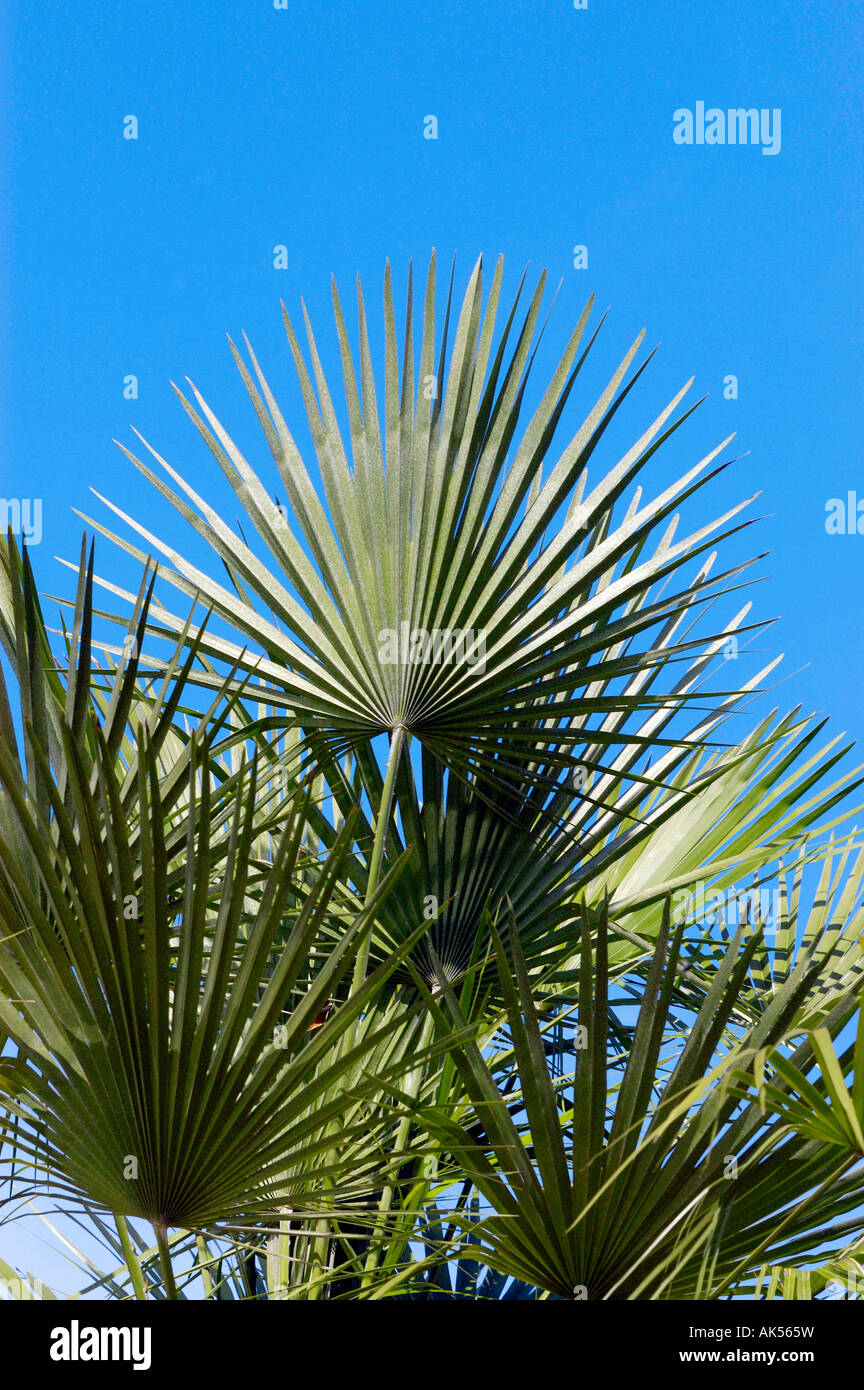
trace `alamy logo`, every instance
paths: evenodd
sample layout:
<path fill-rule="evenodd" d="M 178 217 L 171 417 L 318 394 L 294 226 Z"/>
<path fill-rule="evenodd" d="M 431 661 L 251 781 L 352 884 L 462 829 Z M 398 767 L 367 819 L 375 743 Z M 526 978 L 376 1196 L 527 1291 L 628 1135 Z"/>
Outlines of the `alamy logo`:
<path fill-rule="evenodd" d="M 674 892 L 672 918 L 677 923 L 698 923 L 719 918 L 728 927 L 735 928 L 744 923 L 761 926 L 766 935 L 773 935 L 782 924 L 782 904 L 780 888 L 759 887 L 739 889 L 733 884 L 729 888 L 707 891 L 704 882 L 698 882 L 690 889 Z"/>
<path fill-rule="evenodd" d="M 132 1362 L 134 1370 L 149 1370 L 151 1365 L 151 1351 L 152 1329 L 147 1327 L 108 1327 L 80 1326 L 78 1320 L 72 1320 L 69 1327 L 55 1327 L 51 1333 L 50 1358 L 55 1361 L 119 1361 Z"/>
<path fill-rule="evenodd" d="M 859 500 L 855 491 L 849 491 L 846 498 L 830 498 L 825 504 L 825 509 L 828 514 L 825 520 L 825 530 L 827 534 L 852 535 L 864 535 L 864 496 Z"/>
<path fill-rule="evenodd" d="M 680 145 L 761 145 L 763 155 L 777 155 L 781 149 L 781 108 L 740 108 L 724 110 L 719 108 L 706 109 L 704 101 L 697 101 L 695 109 L 679 108 L 673 114 L 673 140 Z"/>
<path fill-rule="evenodd" d="M 413 628 L 404 620 L 398 628 L 384 628 L 377 634 L 379 661 L 385 665 L 437 665 L 463 662 L 481 673 L 485 672 L 486 642 L 485 633 L 470 628 L 438 629 Z"/>
<path fill-rule="evenodd" d="M 20 535 L 26 544 L 39 544 L 42 538 L 42 499 L 18 498 L 0 498 L 0 533 L 5 537 L 10 526 L 14 534 Z"/>
<path fill-rule="evenodd" d="M 0 1278 L 0 1300 L 5 1301 L 40 1301 L 45 1299 L 43 1281 L 28 1276 L 25 1280 L 19 1277 L 5 1278 Z"/>
<path fill-rule="evenodd" d="M 827 1285 L 825 1289 L 826 1299 L 834 1301 L 842 1300 L 859 1301 L 864 1297 L 864 1276 L 853 1271 L 842 1278 L 838 1277 Z"/>

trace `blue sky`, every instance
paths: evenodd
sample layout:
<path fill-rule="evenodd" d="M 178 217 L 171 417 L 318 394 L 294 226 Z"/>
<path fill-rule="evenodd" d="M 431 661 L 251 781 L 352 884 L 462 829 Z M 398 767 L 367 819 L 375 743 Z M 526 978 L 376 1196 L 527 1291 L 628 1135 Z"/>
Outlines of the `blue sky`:
<path fill-rule="evenodd" d="M 133 445 L 132 424 L 215 500 L 223 494 L 168 384 L 189 374 L 243 440 L 262 450 L 224 339 L 246 330 L 293 424 L 300 407 L 279 314 L 280 297 L 294 310 L 302 293 L 333 357 L 328 278 L 334 272 L 347 299 L 357 271 L 376 306 L 386 256 L 401 287 L 410 257 L 423 272 L 433 245 L 446 263 L 455 250 L 463 282 L 476 256 L 504 254 L 511 291 L 527 262 L 562 283 L 537 375 L 562 347 L 589 292 L 611 313 L 579 403 L 585 407 L 642 326 L 661 347 L 628 412 L 632 439 L 691 374 L 708 400 L 656 470 L 658 487 L 736 430 L 733 453 L 747 454 L 698 506 L 716 511 L 759 489 L 761 526 L 730 545 L 729 558 L 770 550 L 754 600 L 758 615 L 783 619 L 759 643 L 766 652 L 786 651 L 779 703 L 826 711 L 834 729 L 864 735 L 864 650 L 860 620 L 864 535 L 826 535 L 826 501 L 864 490 L 861 444 L 862 23 L 849 3 L 687 3 L 529 0 L 498 6 L 476 3 L 378 3 L 244 0 L 231 4 L 6 1 L 3 50 L 5 268 L 3 274 L 2 495 L 43 498 L 43 540 L 35 558 L 43 588 L 66 592 L 69 582 L 53 555 L 77 556 L 81 525 L 71 509 L 94 507 L 86 488 L 96 486 L 182 545 L 186 533 L 124 462 L 111 437 Z M 703 101 L 707 107 L 781 109 L 783 147 L 772 157 L 756 146 L 680 146 L 673 139 L 673 113 Z M 126 375 L 139 377 L 139 399 L 122 398 Z M 724 378 L 738 376 L 738 400 L 723 400 Z M 139 139 L 122 138 L 127 115 L 138 117 Z M 438 119 L 438 140 L 423 139 L 424 117 Z M 287 246 L 288 268 L 273 269 L 275 245 Z M 575 245 L 588 247 L 588 268 L 573 268 Z M 103 545 L 100 569 L 117 564 Z"/>

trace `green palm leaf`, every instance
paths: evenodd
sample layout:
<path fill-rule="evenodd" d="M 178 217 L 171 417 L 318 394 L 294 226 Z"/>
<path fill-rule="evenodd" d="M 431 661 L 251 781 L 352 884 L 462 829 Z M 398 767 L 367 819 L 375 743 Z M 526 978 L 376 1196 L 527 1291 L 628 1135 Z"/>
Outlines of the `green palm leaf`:
<path fill-rule="evenodd" d="M 352 358 L 338 296 L 333 295 L 343 367 L 350 450 L 343 436 L 309 323 L 305 358 L 286 314 L 286 328 L 306 407 L 323 494 L 295 442 L 253 354 L 236 360 L 274 460 L 291 513 L 278 504 L 197 390 L 180 399 L 251 521 L 266 559 L 238 538 L 197 490 L 153 450 L 162 476 L 130 453 L 131 460 L 220 557 L 232 585 L 220 584 L 112 503 L 112 510 L 167 561 L 158 572 L 191 598 L 201 597 L 240 635 L 246 648 L 210 633 L 201 640 L 207 656 L 253 670 L 262 701 L 290 710 L 308 735 L 317 731 L 336 748 L 356 746 L 380 734 L 413 736 L 462 777 L 471 769 L 505 788 L 514 775 L 554 776 L 563 764 L 577 762 L 574 746 L 587 742 L 595 763 L 631 739 L 645 749 L 645 739 L 626 728 L 626 717 L 642 709 L 667 716 L 696 697 L 692 690 L 652 691 L 651 673 L 718 640 L 722 633 L 690 638 L 681 623 L 738 581 L 740 569 L 711 578 L 708 565 L 670 594 L 660 588 L 732 528 L 737 509 L 678 540 L 674 512 L 711 477 L 716 450 L 648 504 L 635 492 L 622 516 L 615 507 L 655 452 L 691 413 L 670 422 L 685 392 L 679 393 L 618 463 L 591 488 L 588 462 L 645 366 L 627 378 L 641 341 L 635 343 L 559 458 L 551 454 L 556 429 L 593 339 L 585 347 L 586 309 L 532 418 L 519 425 L 544 287 L 542 276 L 512 346 L 517 304 L 495 342 L 502 273 L 500 261 L 484 308 L 479 262 L 458 313 L 453 345 L 436 333 L 434 258 L 422 313 L 419 380 L 415 380 L 412 288 L 401 349 L 397 342 L 389 270 L 385 284 L 385 362 L 382 429 L 361 294 L 359 369 Z M 152 631 L 177 633 L 179 620 L 159 605 L 152 610 Z M 94 521 L 96 528 L 141 559 L 145 553 Z M 433 647 L 435 634 L 452 634 L 458 651 Z M 416 629 L 430 636 L 419 656 L 409 639 Z"/>
<path fill-rule="evenodd" d="M 595 953 L 583 932 L 578 1017 L 584 1045 L 575 1044 L 577 1063 L 571 1095 L 550 1077 L 540 1015 L 512 923 L 507 953 L 499 943 L 500 978 L 520 1083 L 519 1094 L 503 1095 L 495 1064 L 469 1039 L 457 1047 L 457 1064 L 473 1104 L 474 1123 L 458 1122 L 442 1108 L 421 1107 L 422 1121 L 441 1146 L 453 1154 L 486 1203 L 487 1213 L 473 1230 L 489 1266 L 564 1299 L 707 1298 L 760 1266 L 767 1248 L 780 1252 L 778 1259 L 802 1259 L 859 1222 L 852 1213 L 862 1197 L 860 1173 L 845 1177 L 837 1152 L 764 1113 L 756 1102 L 742 1108 L 735 1069 L 769 1038 L 779 1042 L 804 985 L 800 978 L 787 981 L 771 1013 L 740 1039 L 739 1051 L 718 1050 L 757 941 L 738 934 L 719 963 L 707 994 L 674 1048 L 671 1066 L 662 1057 L 678 1028 L 672 1010 L 682 931 L 670 942 L 668 905 L 619 1082 L 610 1077 L 606 1043 L 609 999 L 606 915 L 601 919 Z M 462 1013 L 443 978 L 440 982 L 442 1021 L 459 1027 Z M 836 1036 L 855 1006 L 849 995 L 833 1010 L 826 1027 Z M 793 1066 L 814 1055 L 808 1040 L 797 1049 Z"/>
<path fill-rule="evenodd" d="M 165 705 L 126 687 L 137 679 L 137 656 L 120 675 L 104 721 L 89 686 L 89 571 L 84 567 L 76 642 L 83 650 L 65 674 L 28 656 L 29 708 L 23 722 L 26 756 L 20 760 L 11 714 L 0 737 L 0 1024 L 16 1049 L 0 1061 L 4 1137 L 18 1171 L 48 1175 L 54 1196 L 153 1221 L 158 1231 L 278 1214 L 289 1198 L 312 1201 L 326 1181 L 328 1209 L 379 1186 L 391 1119 L 371 1125 L 358 1100 L 417 1063 L 416 1041 L 410 1058 L 387 1046 L 392 1031 L 369 1007 L 401 956 L 399 951 L 353 991 L 343 988 L 371 922 L 404 864 L 394 866 L 362 909 L 339 908 L 340 935 L 316 953 L 353 839 L 353 818 L 345 822 L 324 862 L 311 861 L 304 844 L 307 798 L 296 793 L 279 808 L 279 833 L 264 875 L 251 851 L 264 826 L 257 800 L 257 762 L 214 780 L 212 750 L 198 727 L 160 767 L 188 665 L 180 671 Z M 30 581 L 10 546 L 6 571 L 15 600 L 14 655 L 26 655 L 41 631 Z M 309 1030 L 331 997 L 343 1000 L 324 1026 Z M 361 1061 L 377 1049 L 377 1080 L 361 1076 Z M 351 1112 L 330 1167 L 332 1130 Z M 216 738 L 226 715 L 204 723 Z M 127 719 L 132 706 L 147 719 Z"/>

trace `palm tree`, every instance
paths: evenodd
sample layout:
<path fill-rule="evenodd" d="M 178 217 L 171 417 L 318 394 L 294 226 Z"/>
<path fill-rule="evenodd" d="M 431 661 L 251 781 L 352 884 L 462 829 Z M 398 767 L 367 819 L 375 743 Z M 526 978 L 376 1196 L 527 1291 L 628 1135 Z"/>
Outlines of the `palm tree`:
<path fill-rule="evenodd" d="M 180 671 L 167 704 L 142 698 L 136 653 L 114 674 L 107 715 L 99 719 L 91 693 L 92 562 L 82 573 L 69 666 L 45 679 L 36 656 L 47 637 L 31 575 L 10 539 L 3 566 L 22 625 L 13 630 L 16 665 L 30 676 L 24 725 L 25 765 L 14 759 L 15 729 L 5 718 L 0 756 L 3 795 L 0 841 L 0 1017 L 16 1054 L 0 1059 L 0 1087 L 15 1164 L 62 1203 L 85 1203 L 119 1218 L 147 1219 L 155 1230 L 168 1297 L 176 1293 L 167 1241 L 168 1228 L 202 1229 L 279 1219 L 288 1208 L 301 1221 L 326 1197 L 327 1211 L 349 1209 L 375 1190 L 388 1120 L 373 1123 L 357 1104 L 398 1078 L 408 1064 L 398 1051 L 383 1052 L 380 1028 L 356 1033 L 356 1022 L 400 959 L 398 950 L 335 1012 L 327 1010 L 400 868 L 390 871 L 364 909 L 335 912 L 333 899 L 354 826 L 350 817 L 323 862 L 308 860 L 303 843 L 306 797 L 298 790 L 281 810 L 275 844 L 263 883 L 253 844 L 273 821 L 262 818 L 256 762 L 227 776 L 217 763 L 220 720 L 210 709 L 164 768 L 165 744 L 186 677 Z M 314 950 L 329 914 L 338 915 L 339 930 L 318 962 Z M 360 1062 L 378 1047 L 375 1082 L 355 1076 Z M 335 1123 L 341 1132 L 338 1153 L 328 1162 Z M 142 1273 L 133 1260 L 136 1292 L 143 1297 Z M 146 622 L 148 594 L 143 590 L 139 626 Z M 340 1081 L 352 1074 L 351 1101 Z M 4 686 L 0 708 L 11 709 Z"/>
<path fill-rule="evenodd" d="M 389 266 L 384 281 L 384 374 L 377 385 L 360 287 L 356 357 L 335 286 L 333 300 L 346 406 L 337 409 L 305 308 L 306 352 L 282 310 L 315 457 L 304 460 L 249 343 L 232 352 L 276 469 L 270 481 L 252 466 L 195 386 L 177 395 L 245 512 L 238 531 L 149 444 L 157 469 L 123 450 L 222 564 L 219 580 L 110 501 L 108 505 L 146 547 L 87 516 L 87 523 L 146 567 L 137 595 L 82 562 L 62 676 L 31 582 L 11 549 L 0 576 L 0 628 L 28 726 L 23 765 L 12 754 L 15 719 L 4 716 L 0 829 L 9 854 L 4 1022 L 18 1054 L 5 1068 L 14 1156 L 28 1156 L 14 1124 L 29 1132 L 69 1198 L 120 1216 L 117 1238 L 99 1226 L 112 1259 L 172 1291 L 179 1277 L 208 1296 L 341 1299 L 497 1297 L 708 1298 L 801 1288 L 800 1270 L 829 1242 L 835 1271 L 856 1266 L 861 1178 L 833 1117 L 807 1135 L 793 1097 L 811 1085 L 829 1110 L 845 1107 L 827 1047 L 855 1017 L 863 976 L 848 807 L 861 771 L 839 769 L 847 749 L 797 712 L 768 715 L 733 737 L 776 661 L 729 690 L 724 650 L 763 628 L 736 597 L 726 618 L 709 615 L 747 582 L 748 561 L 715 574 L 715 547 L 741 528 L 739 506 L 679 537 L 680 513 L 720 471 L 723 444 L 646 502 L 642 491 L 656 453 L 690 418 L 682 390 L 603 472 L 588 478 L 649 359 L 636 366 L 641 334 L 562 448 L 557 441 L 595 339 L 588 304 L 535 408 L 528 410 L 546 277 L 519 311 L 523 287 L 503 313 L 500 260 L 485 298 L 479 261 L 457 307 L 451 277 L 439 326 L 434 255 L 418 313 L 410 274 L 400 340 Z M 152 1152 L 148 1202 L 85 1166 L 56 1097 L 52 1068 L 66 1067 L 109 1152 Z M 743 881 L 779 894 L 778 920 L 741 926 L 676 909 L 695 894 L 736 899 Z M 119 972 L 115 881 L 148 887 L 140 947 L 145 989 Z M 77 1028 L 95 1030 L 99 1050 L 81 1058 L 67 1034 L 74 942 L 102 956 Z M 134 1135 L 94 1100 L 106 1069 L 127 1080 Z M 40 1028 L 15 1002 L 48 960 L 53 964 Z M 112 600 L 94 619 L 123 626 L 123 649 L 97 641 L 90 629 L 94 585 Z M 184 1008 L 209 1020 L 212 1059 L 182 1032 Z M 800 913 L 802 876 L 819 860 L 824 874 L 809 922 Z M 195 1165 L 205 1130 L 217 1161 L 207 1179 Z M 279 1024 L 292 1039 L 280 1066 L 267 1031 Z M 249 1125 L 264 1096 L 270 1109 L 254 1146 Z M 158 1243 L 148 1247 L 133 1223 L 153 1221 Z M 219 1106 L 211 1135 L 197 1093 Z M 129 1017 L 153 1039 L 130 1046 Z M 126 1276 L 108 1270 L 103 1287 L 115 1293 Z M 589 1048 L 570 1044 L 574 1014 Z M 24 976 L 22 933 L 35 953 Z M 192 606 L 173 612 L 169 589 Z"/>
<path fill-rule="evenodd" d="M 664 743 L 663 730 L 698 696 L 694 687 L 713 651 L 734 631 L 743 634 L 744 609 L 719 631 L 693 636 L 688 627 L 706 604 L 735 587 L 745 565 L 711 578 L 711 558 L 685 583 L 678 572 L 743 523 L 731 524 L 745 503 L 678 540 L 676 509 L 716 475 L 719 446 L 648 504 L 635 487 L 623 516 L 614 508 L 696 406 L 673 418 L 689 382 L 594 487 L 588 486 L 588 462 L 648 363 L 629 374 L 643 336 L 631 346 L 581 427 L 556 459 L 551 453 L 561 415 L 598 332 L 583 346 L 591 305 L 587 305 L 534 415 L 520 428 L 544 287 L 542 275 L 512 346 L 519 295 L 495 340 L 503 270 L 499 260 L 484 310 L 480 262 L 469 279 L 448 361 L 452 278 L 440 340 L 436 336 L 434 256 L 425 290 L 418 384 L 414 364 L 415 317 L 410 276 L 403 344 L 397 343 L 389 267 L 384 292 L 386 352 L 383 425 L 379 418 L 362 293 L 358 292 L 360 340 L 359 382 L 337 293 L 334 304 L 344 378 L 351 462 L 308 320 L 309 362 L 305 360 L 286 312 L 285 324 L 306 407 L 323 499 L 249 346 L 250 366 L 231 348 L 274 460 L 291 513 L 274 498 L 196 389 L 180 400 L 232 487 L 267 557 L 263 560 L 162 457 L 150 450 L 173 486 L 125 449 L 130 459 L 221 558 L 231 589 L 205 574 L 113 504 L 108 505 L 168 561 L 157 573 L 181 591 L 204 601 L 242 637 L 244 645 L 210 634 L 200 638 L 205 654 L 255 673 L 255 696 L 290 713 L 319 755 L 323 742 L 338 754 L 386 735 L 389 795 L 402 750 L 414 736 L 437 761 L 487 794 L 504 795 L 515 779 L 557 788 L 563 768 L 600 770 L 615 748 L 641 753 Z M 455 659 L 417 657 L 418 649 L 437 632 L 460 644 Z M 672 689 L 654 690 L 659 675 L 684 660 L 693 663 Z M 183 621 L 159 607 L 153 631 L 182 631 Z M 689 744 L 698 745 L 726 705 L 721 699 L 712 719 L 700 718 Z M 89 523 L 142 560 L 146 558 L 130 541 Z M 632 763 L 616 767 L 618 779 L 633 774 Z M 651 714 L 644 728 L 633 728 L 633 717 Z"/>
<path fill-rule="evenodd" d="M 844 1060 L 856 1070 L 855 1101 L 846 1093 L 830 1040 L 841 1032 L 861 1000 L 860 969 L 817 1032 L 807 1033 L 787 1061 L 780 1047 L 796 1030 L 796 1014 L 814 979 L 818 929 L 780 985 L 771 1006 L 751 1028 L 734 1028 L 736 1002 L 760 946 L 761 929 L 741 927 L 726 949 L 705 996 L 684 1015 L 674 1004 L 676 977 L 682 967 L 683 922 L 670 940 L 670 911 L 667 903 L 626 1054 L 609 1060 L 610 985 L 608 923 L 602 911 L 594 940 L 584 930 L 576 1014 L 575 1073 L 553 1082 L 548 1073 L 541 1020 L 513 922 L 509 958 L 497 940 L 501 987 L 507 999 L 512 1055 L 502 1065 L 517 1068 L 521 1090 L 504 1093 L 497 1070 L 503 1059 L 487 1060 L 470 1040 L 453 1051 L 475 1107 L 471 1125 L 456 1125 L 446 1110 L 423 1109 L 425 1128 L 457 1161 L 493 1214 L 474 1215 L 470 1232 L 489 1267 L 565 1299 L 712 1298 L 758 1272 L 767 1250 L 781 1264 L 860 1227 L 864 1147 L 861 1126 L 861 1035 Z M 752 1054 L 771 1057 L 775 1084 L 761 1087 L 771 1107 L 730 1082 L 751 1076 Z M 458 1003 L 442 976 L 445 1024 L 463 1021 Z M 825 1079 L 813 1085 L 803 1075 L 817 1059 Z M 718 1044 L 729 1031 L 735 1039 L 717 1061 Z M 808 1099 L 789 1098 L 789 1085 Z"/>

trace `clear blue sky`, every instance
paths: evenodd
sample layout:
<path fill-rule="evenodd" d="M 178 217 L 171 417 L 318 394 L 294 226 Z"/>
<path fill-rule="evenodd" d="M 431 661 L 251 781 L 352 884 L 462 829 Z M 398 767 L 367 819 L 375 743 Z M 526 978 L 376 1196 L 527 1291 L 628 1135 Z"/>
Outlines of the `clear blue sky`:
<path fill-rule="evenodd" d="M 712 492 L 715 509 L 760 488 L 766 521 L 731 554 L 770 549 L 756 610 L 783 620 L 760 645 L 787 653 L 781 701 L 831 713 L 833 728 L 864 735 L 862 606 L 864 536 L 827 536 L 825 501 L 864 488 L 862 456 L 862 21 L 850 0 L 592 1 L 581 11 L 568 0 L 516 0 L 512 3 L 289 0 L 286 11 L 265 0 L 220 3 L 7 0 L 3 49 L 4 370 L 2 374 L 2 494 L 44 498 L 43 540 L 36 558 L 44 588 L 69 586 L 53 555 L 76 555 L 81 527 L 71 508 L 88 507 L 91 483 L 182 544 L 186 534 L 124 463 L 111 438 L 133 444 L 132 423 L 215 500 L 223 494 L 167 383 L 191 375 L 243 441 L 262 451 L 223 337 L 246 329 L 293 422 L 299 407 L 277 305 L 306 297 L 315 324 L 327 329 L 331 271 L 348 297 L 357 270 L 376 306 L 386 256 L 401 286 L 409 257 L 423 270 L 433 244 L 445 260 L 456 250 L 463 278 L 476 256 L 504 254 L 512 290 L 526 262 L 563 282 L 549 331 L 548 366 L 591 290 L 611 312 L 591 384 L 598 385 L 642 326 L 663 346 L 628 414 L 632 437 L 691 373 L 710 399 L 655 473 L 659 486 L 735 429 L 735 452 L 750 453 Z M 708 107 L 781 109 L 782 148 L 770 158 L 757 147 L 676 145 L 672 113 L 701 101 Z M 139 400 L 123 400 L 123 378 L 139 376 Z M 139 140 L 123 140 L 124 116 L 138 117 Z M 588 269 L 572 268 L 575 244 L 588 246 Z M 722 399 L 728 374 L 739 377 L 739 399 Z M 288 246 L 288 269 L 272 267 L 276 244 Z M 423 121 L 437 115 L 438 141 L 423 139 Z"/>

